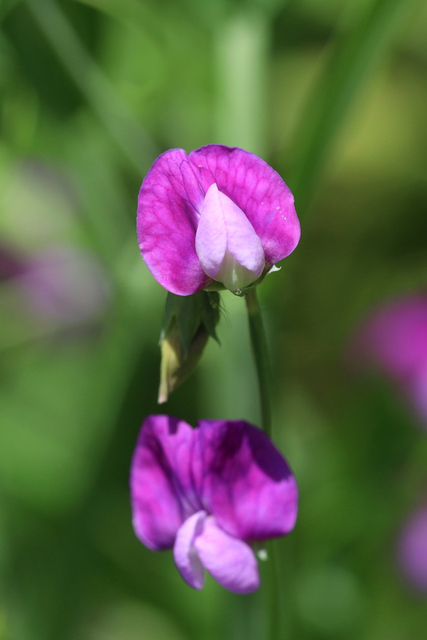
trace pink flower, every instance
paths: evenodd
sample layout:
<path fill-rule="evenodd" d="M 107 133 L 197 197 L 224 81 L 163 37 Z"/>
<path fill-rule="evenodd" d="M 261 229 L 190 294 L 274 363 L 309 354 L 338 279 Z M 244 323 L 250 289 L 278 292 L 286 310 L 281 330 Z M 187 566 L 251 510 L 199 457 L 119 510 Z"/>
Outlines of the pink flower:
<path fill-rule="evenodd" d="M 27 301 L 33 315 L 43 320 L 67 324 L 88 322 L 106 311 L 110 294 L 110 288 L 106 274 L 96 256 L 87 251 L 73 247 L 60 246 L 47 249 L 29 261 L 27 271 L 21 277 L 18 284 Z"/>
<path fill-rule="evenodd" d="M 137 217 L 137 234 L 142 256 L 152 274 L 168 291 L 180 295 L 190 295 L 212 284 L 214 280 L 236 293 L 253 283 L 294 250 L 300 238 L 300 225 L 295 211 L 293 196 L 281 177 L 259 157 L 242 149 L 216 145 L 208 145 L 188 154 L 182 149 L 172 149 L 159 156 L 143 181 L 139 195 Z"/>
<path fill-rule="evenodd" d="M 421 509 L 412 515 L 405 525 L 400 537 L 398 551 L 399 563 L 402 571 L 406 579 L 416 588 L 427 593 L 427 504 Z"/>
<path fill-rule="evenodd" d="M 249 543 L 284 535 L 293 530 L 297 513 L 297 485 L 288 464 L 264 433 L 246 422 L 206 420 L 200 422 L 197 429 L 192 429 L 186 422 L 164 415 L 147 417 L 142 427 L 132 461 L 130 480 L 134 530 L 143 544 L 153 550 L 173 549 L 175 563 L 184 580 L 193 588 L 202 589 L 205 569 L 225 588 L 236 593 L 250 593 L 259 587 L 258 563 Z"/>
<path fill-rule="evenodd" d="M 372 361 L 386 372 L 397 384 L 401 391 L 411 404 L 424 423 L 427 423 L 427 296 L 419 294 L 403 297 L 385 305 L 376 311 L 366 322 L 359 334 L 353 346 L 357 347 L 358 351 L 357 358 L 361 356 Z"/>
<path fill-rule="evenodd" d="M 101 264 L 92 253 L 73 246 L 51 246 L 36 254 L 22 255 L 14 246 L 0 245 L 0 279 L 8 280 L 21 298 L 25 311 L 38 321 L 55 325 L 67 325 L 90 322 L 105 312 L 109 301 L 110 293 L 109 282 Z"/>

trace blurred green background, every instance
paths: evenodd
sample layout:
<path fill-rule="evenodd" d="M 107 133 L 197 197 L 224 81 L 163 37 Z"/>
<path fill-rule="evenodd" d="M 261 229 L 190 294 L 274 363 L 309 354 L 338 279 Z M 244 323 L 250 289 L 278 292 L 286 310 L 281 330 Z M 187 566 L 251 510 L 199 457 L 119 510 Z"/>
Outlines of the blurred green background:
<path fill-rule="evenodd" d="M 427 137 L 427 2 L 400 0 L 0 0 L 0 640 L 200 640 L 265 638 L 268 580 L 257 594 L 241 598 L 224 591 L 209 578 L 202 593 L 184 585 L 168 553 L 152 554 L 135 539 L 131 526 L 128 487 L 129 464 L 140 423 L 148 413 L 168 412 L 194 424 L 201 418 L 244 418 L 258 424 L 259 412 L 243 302 L 226 292 L 222 297 L 225 310 L 219 332 L 222 345 L 210 344 L 194 375 L 160 409 L 156 404 L 159 361 L 158 338 L 165 296 L 140 259 L 135 233 L 136 198 L 143 177 L 158 153 L 175 146 L 188 151 L 211 142 L 240 146 L 263 156 L 284 178 L 294 193 L 302 224 L 302 241 L 295 252 L 260 288 L 274 368 L 273 397 L 276 441 L 293 466 L 300 488 L 300 516 L 294 533 L 281 542 L 280 572 L 284 582 L 283 609 L 287 640 L 424 640 L 427 635 L 426 595 L 415 594 L 402 578 L 396 563 L 396 540 L 402 524 L 427 492 L 427 440 L 384 380 L 359 378 L 349 373 L 345 355 L 349 338 L 370 307 L 384 298 L 426 286 Z"/>

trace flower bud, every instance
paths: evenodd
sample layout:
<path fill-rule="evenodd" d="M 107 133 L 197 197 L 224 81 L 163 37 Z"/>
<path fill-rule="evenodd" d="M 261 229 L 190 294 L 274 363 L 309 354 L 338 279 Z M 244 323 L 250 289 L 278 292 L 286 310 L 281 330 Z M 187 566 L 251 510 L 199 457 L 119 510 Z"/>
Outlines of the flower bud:
<path fill-rule="evenodd" d="M 163 403 L 167 401 L 169 396 L 191 373 L 200 359 L 209 337 L 210 336 L 217 340 L 215 329 L 220 317 L 220 298 L 218 292 L 209 292 L 201 291 L 193 295 L 184 297 L 168 293 L 160 340 L 161 355 L 160 380 L 158 403 Z"/>

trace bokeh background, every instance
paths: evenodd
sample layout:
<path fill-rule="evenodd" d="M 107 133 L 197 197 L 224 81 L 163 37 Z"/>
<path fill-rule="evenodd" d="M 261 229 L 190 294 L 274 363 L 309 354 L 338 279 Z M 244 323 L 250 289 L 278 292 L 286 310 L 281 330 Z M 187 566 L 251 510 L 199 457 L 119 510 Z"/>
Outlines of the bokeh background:
<path fill-rule="evenodd" d="M 274 438 L 294 468 L 300 487 L 300 516 L 294 533 L 280 543 L 283 622 L 288 640 L 423 640 L 427 635 L 427 594 L 413 588 L 396 560 L 399 535 L 406 521 L 427 499 L 427 432 L 382 373 L 366 376 L 353 368 L 350 343 L 362 319 L 383 300 L 425 288 L 427 255 L 427 3 L 411 0 L 4 0 L 0 5 L 0 640 L 168 640 L 258 639 L 266 637 L 268 580 L 256 595 L 241 597 L 225 592 L 209 578 L 202 593 L 184 585 L 168 553 L 150 553 L 133 536 L 127 487 L 129 464 L 139 427 L 146 414 L 166 411 L 195 424 L 199 418 L 244 418 L 259 424 L 259 412 L 243 302 L 225 292 L 219 346 L 212 341 L 194 375 L 161 408 L 156 404 L 159 361 L 158 339 L 165 294 L 141 261 L 135 235 L 136 197 L 143 177 L 158 153 L 175 146 L 190 150 L 211 142 L 240 146 L 261 155 L 279 171 L 293 191 L 302 224 L 302 242 L 280 271 L 267 278 L 260 291 L 273 361 Z"/>

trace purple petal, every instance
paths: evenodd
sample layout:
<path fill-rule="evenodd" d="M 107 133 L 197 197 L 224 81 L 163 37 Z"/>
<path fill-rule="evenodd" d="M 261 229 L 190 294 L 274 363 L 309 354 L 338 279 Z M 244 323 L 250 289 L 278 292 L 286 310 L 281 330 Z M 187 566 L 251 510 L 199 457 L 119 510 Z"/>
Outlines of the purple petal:
<path fill-rule="evenodd" d="M 407 372 L 427 362 L 427 297 L 421 296 L 410 296 L 393 301 L 376 311 L 366 323 L 363 332 L 362 338 L 364 349 L 387 370 L 395 376 L 405 376 Z"/>
<path fill-rule="evenodd" d="M 130 479 L 133 522 L 136 535 L 149 549 L 158 550 L 172 547 L 178 530 L 186 518 L 201 508 L 194 490 L 194 483 L 190 469 L 193 449 L 194 431 L 188 424 L 175 418 L 160 415 L 147 417 L 142 426 L 132 461 Z"/>
<path fill-rule="evenodd" d="M 208 191 L 211 184 L 216 183 L 220 191 L 226 195 L 244 212 L 262 243 L 267 264 L 273 265 L 290 254 L 298 244 L 300 236 L 300 226 L 294 206 L 294 199 L 290 190 L 276 171 L 260 158 L 253 154 L 238 148 L 231 148 L 220 145 L 208 145 L 190 153 L 188 158 L 196 170 L 204 193 Z"/>
<path fill-rule="evenodd" d="M 195 539 L 203 530 L 203 525 L 206 519 L 207 514 L 203 511 L 199 511 L 188 518 L 183 524 L 178 531 L 174 545 L 173 552 L 175 563 L 184 580 L 192 587 L 196 589 L 202 589 L 204 582 L 204 568 L 194 544 Z"/>
<path fill-rule="evenodd" d="M 412 375 L 405 383 L 406 392 L 411 403 L 420 419 L 420 424 L 423 428 L 427 428 L 427 359 L 423 366 L 413 371 Z"/>
<path fill-rule="evenodd" d="M 422 509 L 413 515 L 406 524 L 399 541 L 399 559 L 401 568 L 406 578 L 413 586 L 422 591 L 427 592 L 427 504 Z"/>
<path fill-rule="evenodd" d="M 195 467 L 200 484 L 198 490 L 203 505 L 207 512 L 215 516 L 219 527 L 234 537 L 249 541 L 266 539 L 289 533 L 294 526 L 297 514 L 297 487 L 295 479 L 286 461 L 263 432 L 244 421 L 208 421 L 201 421 L 195 448 L 195 461 L 199 460 L 200 468 Z"/>
<path fill-rule="evenodd" d="M 200 187 L 195 168 L 188 160 L 185 151 L 181 149 L 173 149 L 162 154 L 155 162 L 142 183 L 138 199 L 137 222 L 137 234 L 142 256 L 152 274 L 159 283 L 171 292 L 180 295 L 189 295 L 205 287 L 211 280 L 203 271 L 195 249 L 195 237 L 198 220 L 198 212 L 203 202 L 204 194 Z"/>
<path fill-rule="evenodd" d="M 17 278 L 16 285 L 25 299 L 29 313 L 41 320 L 67 324 L 89 321 L 104 311 L 109 295 L 108 281 L 101 265 L 93 255 L 74 247 L 56 246 L 28 259 L 26 271 Z"/>
<path fill-rule="evenodd" d="M 381 307 L 371 315 L 351 343 L 349 351 L 349 357 L 357 363 L 367 361 L 375 364 L 381 368 L 397 383 L 401 391 L 408 398 L 425 424 L 427 417 L 427 297 L 423 295 L 413 295 L 398 299 Z"/>
<path fill-rule="evenodd" d="M 219 191 L 216 184 L 212 184 L 207 192 L 200 211 L 200 218 L 196 236 L 196 250 L 204 271 L 211 277 L 224 283 L 226 287 L 232 291 L 246 287 L 260 276 L 265 266 L 265 259 L 262 244 L 249 220 L 240 208 L 224 194 Z"/>
<path fill-rule="evenodd" d="M 218 527 L 213 517 L 209 517 L 204 521 L 203 532 L 194 539 L 194 544 L 202 564 L 219 584 L 225 588 L 235 593 L 242 594 L 250 593 L 256 590 L 260 585 L 257 560 L 251 548 L 244 542 L 229 535 Z"/>

